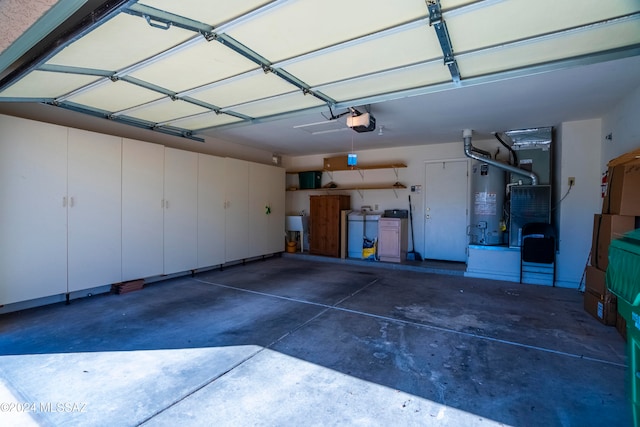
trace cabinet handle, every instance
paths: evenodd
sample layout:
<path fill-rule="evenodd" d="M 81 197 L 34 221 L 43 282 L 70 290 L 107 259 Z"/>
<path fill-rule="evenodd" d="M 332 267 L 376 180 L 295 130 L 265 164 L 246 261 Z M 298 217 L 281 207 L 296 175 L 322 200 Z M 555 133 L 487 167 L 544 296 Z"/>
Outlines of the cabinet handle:
<path fill-rule="evenodd" d="M 164 199 L 161 199 L 161 208 L 164 209 L 164 203 L 165 203 Z"/>
<path fill-rule="evenodd" d="M 65 196 L 63 196 L 62 201 L 62 207 L 67 207 L 67 197 Z"/>
<path fill-rule="evenodd" d="M 75 198 L 71 197 L 69 199 L 69 206 L 72 207 L 74 206 L 74 199 Z"/>
<path fill-rule="evenodd" d="M 167 200 L 165 200 L 165 208 L 168 209 L 169 207 L 169 201 Z"/>

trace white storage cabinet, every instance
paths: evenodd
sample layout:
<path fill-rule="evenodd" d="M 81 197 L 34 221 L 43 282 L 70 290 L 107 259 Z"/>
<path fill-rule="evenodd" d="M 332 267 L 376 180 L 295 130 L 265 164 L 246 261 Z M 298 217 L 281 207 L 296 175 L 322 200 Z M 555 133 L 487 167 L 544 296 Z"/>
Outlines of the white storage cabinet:
<path fill-rule="evenodd" d="M 164 173 L 164 274 L 169 274 L 191 270 L 197 268 L 198 204 L 198 154 L 186 151 L 170 148 L 165 148 Z"/>
<path fill-rule="evenodd" d="M 68 293 L 122 281 L 121 220 L 121 138 L 77 129 L 68 129 L 68 188 L 67 197 L 68 227 Z"/>
<path fill-rule="evenodd" d="M 198 230 L 197 245 L 197 268 L 203 268 L 223 264 L 225 259 L 225 159 L 210 155 L 198 154 L 198 203 L 197 226 Z"/>
<path fill-rule="evenodd" d="M 160 145 L 123 138 L 122 175 L 122 270 L 123 281 L 144 278 L 163 274 L 163 264 L 164 233 L 163 226 L 164 196 L 163 184 L 164 168 L 164 147 Z"/>
<path fill-rule="evenodd" d="M 249 231 L 249 258 L 283 251 L 285 244 L 285 173 L 284 169 L 263 164 L 249 163 L 249 221 L 248 225 Z"/>

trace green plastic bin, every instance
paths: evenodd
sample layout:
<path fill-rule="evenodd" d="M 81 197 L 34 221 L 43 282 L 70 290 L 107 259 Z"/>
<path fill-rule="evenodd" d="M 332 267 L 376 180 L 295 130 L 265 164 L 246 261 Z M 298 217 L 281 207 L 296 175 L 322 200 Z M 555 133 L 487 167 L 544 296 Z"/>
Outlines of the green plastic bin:
<path fill-rule="evenodd" d="M 628 373 L 629 389 L 635 426 L 640 426 L 640 309 L 640 228 L 623 235 L 623 239 L 613 240 L 609 247 L 609 263 L 606 272 L 606 283 L 611 292 L 617 296 L 618 313 L 626 320 L 627 328 L 627 347 L 629 368 Z"/>
<path fill-rule="evenodd" d="M 305 172 L 299 172 L 299 189 L 314 189 L 321 188 L 322 171 L 307 171 Z"/>

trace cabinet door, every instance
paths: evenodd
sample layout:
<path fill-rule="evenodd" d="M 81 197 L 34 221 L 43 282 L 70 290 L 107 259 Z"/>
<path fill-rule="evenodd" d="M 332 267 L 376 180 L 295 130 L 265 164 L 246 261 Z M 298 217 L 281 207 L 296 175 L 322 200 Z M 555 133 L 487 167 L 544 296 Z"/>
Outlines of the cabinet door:
<path fill-rule="evenodd" d="M 67 291 L 67 210 L 66 206 L 67 156 L 67 129 L 63 127 L 0 115 L 0 240 L 2 247 L 0 251 L 0 304 L 8 304 L 63 293 Z"/>
<path fill-rule="evenodd" d="M 279 167 L 269 166 L 269 196 L 268 201 L 271 213 L 268 216 L 268 231 L 266 253 L 275 253 L 284 251 L 285 241 L 285 226 L 286 180 L 285 170 Z"/>
<path fill-rule="evenodd" d="M 248 162 L 230 158 L 225 158 L 225 259 L 227 262 L 248 258 L 249 232 L 248 230 L 249 222 L 248 212 L 249 208 L 249 185 Z"/>
<path fill-rule="evenodd" d="M 285 196 L 285 174 L 284 169 L 264 164 L 249 163 L 249 234 L 250 238 L 249 251 L 249 256 L 257 256 L 284 251 Z"/>
<path fill-rule="evenodd" d="M 311 233 L 310 252 L 315 254 L 331 256 L 339 256 L 339 233 L 340 209 L 339 198 L 334 196 L 312 196 L 310 204 L 311 224 Z"/>
<path fill-rule="evenodd" d="M 209 155 L 198 154 L 198 215 L 197 222 L 198 226 L 197 251 L 197 268 L 201 268 L 223 264 L 225 260 L 225 159 Z"/>
<path fill-rule="evenodd" d="M 401 254 L 400 220 L 386 219 L 382 218 L 379 222 L 378 251 L 379 258 L 384 261 L 399 261 Z"/>
<path fill-rule="evenodd" d="M 163 201 L 164 147 L 160 145 L 127 139 L 123 139 L 122 179 L 122 269 L 124 281 L 159 275 L 163 273 Z"/>
<path fill-rule="evenodd" d="M 170 148 L 165 148 L 164 175 L 164 273 L 168 274 L 195 269 L 197 264 L 197 206 L 198 154 L 186 151 Z"/>
<path fill-rule="evenodd" d="M 251 257 L 259 256 L 267 253 L 269 246 L 268 242 L 269 238 L 269 215 L 266 208 L 270 205 L 270 166 L 256 163 L 249 163 L 249 223 L 248 221 L 250 241 L 248 251 L 248 256 Z"/>
<path fill-rule="evenodd" d="M 119 282 L 122 280 L 121 261 L 121 138 L 75 129 L 69 129 L 68 148 L 68 292 Z"/>

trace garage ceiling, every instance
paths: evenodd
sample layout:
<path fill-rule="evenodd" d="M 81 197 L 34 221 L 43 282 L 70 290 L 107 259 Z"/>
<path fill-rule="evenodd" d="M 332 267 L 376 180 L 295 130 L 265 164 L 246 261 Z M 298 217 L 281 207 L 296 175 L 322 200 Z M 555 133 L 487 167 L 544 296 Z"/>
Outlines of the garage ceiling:
<path fill-rule="evenodd" d="M 222 138 L 286 154 L 303 154 L 339 151 L 355 138 L 385 139 L 385 146 L 451 141 L 450 131 L 473 126 L 486 131 L 505 130 L 512 126 L 546 126 L 565 120 L 596 117 L 633 86 L 640 85 L 640 3 L 636 0 L 540 0 L 428 1 L 420 0 L 282 1 L 140 0 L 109 3 L 98 10 L 88 24 L 60 19 L 66 35 L 53 42 L 37 44 L 42 53 L 15 64 L 0 79 L 0 103 L 43 103 L 157 131 L 199 140 L 209 137 Z M 371 112 L 377 119 L 376 131 L 361 135 L 346 127 L 345 117 L 350 111 Z M 607 93 L 585 98 L 583 91 L 594 92 L 598 81 Z M 578 101 L 575 106 L 566 106 L 567 95 Z M 419 130 L 426 120 L 430 129 Z M 495 120 L 499 114 L 510 119 Z"/>

